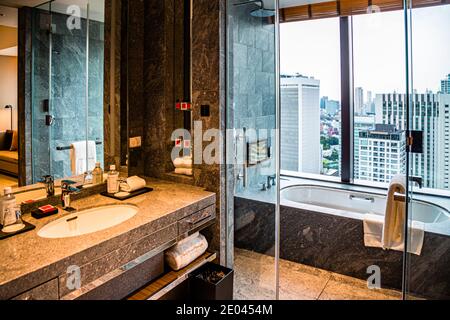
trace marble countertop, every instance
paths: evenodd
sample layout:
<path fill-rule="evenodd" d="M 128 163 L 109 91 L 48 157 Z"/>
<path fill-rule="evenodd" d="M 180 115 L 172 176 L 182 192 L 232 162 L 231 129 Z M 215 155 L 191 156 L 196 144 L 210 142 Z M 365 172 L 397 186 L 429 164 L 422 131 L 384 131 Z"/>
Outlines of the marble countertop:
<path fill-rule="evenodd" d="M 11 296 L 11 292 L 21 293 L 25 290 L 37 286 L 66 272 L 68 267 L 72 265 L 81 265 L 106 254 L 114 248 L 120 247 L 124 244 L 141 238 L 164 228 L 192 213 L 215 204 L 216 200 L 215 194 L 198 187 L 153 179 L 147 179 L 147 185 L 155 191 L 122 202 L 99 195 L 94 195 L 73 202 L 71 206 L 79 210 L 114 204 L 129 204 L 136 205 L 140 211 L 131 219 L 111 228 L 94 233 L 72 238 L 58 239 L 48 239 L 40 238 L 37 234 L 40 229 L 50 222 L 58 219 L 70 213 L 60 210 L 59 215 L 37 220 L 26 214 L 24 220 L 36 226 L 35 230 L 0 241 L 0 300 Z"/>

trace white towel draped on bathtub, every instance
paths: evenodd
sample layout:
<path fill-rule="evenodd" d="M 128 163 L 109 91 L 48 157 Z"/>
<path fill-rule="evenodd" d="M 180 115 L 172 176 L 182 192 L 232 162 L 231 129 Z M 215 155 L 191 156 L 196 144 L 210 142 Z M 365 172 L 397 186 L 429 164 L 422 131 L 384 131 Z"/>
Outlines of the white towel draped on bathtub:
<path fill-rule="evenodd" d="M 406 194 L 406 177 L 403 175 L 395 175 L 392 179 L 389 186 L 387 197 L 385 213 L 385 217 L 382 236 L 382 244 L 384 249 L 390 249 L 399 245 L 404 242 L 405 203 L 404 201 L 395 201 L 395 194 L 398 193 L 404 195 Z"/>
<path fill-rule="evenodd" d="M 364 219 L 364 240 L 365 246 L 370 247 L 383 248 L 382 240 L 382 236 L 384 223 L 384 217 L 381 215 L 369 214 L 365 214 Z M 408 248 L 408 252 L 413 254 L 420 255 L 422 251 L 423 246 L 424 234 L 424 223 L 417 221 L 413 221 L 409 227 Z M 394 245 L 388 249 L 399 251 L 404 251 L 404 242 Z"/>

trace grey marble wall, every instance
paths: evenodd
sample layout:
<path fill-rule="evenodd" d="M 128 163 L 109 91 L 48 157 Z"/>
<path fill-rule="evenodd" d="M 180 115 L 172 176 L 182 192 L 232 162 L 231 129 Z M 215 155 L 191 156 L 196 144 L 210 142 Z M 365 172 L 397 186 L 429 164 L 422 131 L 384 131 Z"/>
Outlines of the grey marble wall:
<path fill-rule="evenodd" d="M 179 87 L 184 86 L 183 56 L 179 44 L 174 43 L 180 36 L 180 10 L 183 0 L 151 1 L 129 0 L 128 44 L 129 56 L 127 68 L 129 92 L 129 136 L 143 136 L 143 146 L 129 152 L 129 174 L 144 174 L 152 177 L 168 179 L 168 174 L 174 170 L 170 154 L 175 143 L 171 140 L 172 131 L 180 126 L 180 118 L 175 113 L 175 102 L 181 96 L 187 94 Z M 194 121 L 202 121 L 203 130 L 216 129 L 224 131 L 225 107 L 224 95 L 225 71 L 225 58 L 224 49 L 225 33 L 224 24 L 225 0 L 194 0 L 193 5 L 192 58 L 192 101 L 194 108 L 192 115 Z M 217 224 L 205 232 L 210 242 L 210 249 L 215 250 L 225 260 L 225 215 L 223 214 L 225 193 L 221 188 L 224 184 L 224 166 L 218 163 L 213 165 L 202 164 L 194 166 L 194 174 L 192 178 L 182 177 L 177 181 L 202 187 L 217 194 Z M 211 109 L 211 117 L 200 117 L 200 105 L 209 105 Z M 169 179 L 177 179 L 173 175 Z"/>
<path fill-rule="evenodd" d="M 32 155 L 31 151 L 32 139 L 31 129 L 32 125 L 32 118 L 31 91 L 32 83 L 31 79 L 32 63 L 32 8 L 25 7 L 18 10 L 18 27 L 19 31 L 18 48 L 18 103 L 19 137 L 20 141 L 19 146 L 19 186 L 23 186 L 32 184 Z"/>
<path fill-rule="evenodd" d="M 201 121 L 203 132 L 210 129 L 217 129 L 225 137 L 225 114 L 226 110 L 225 101 L 225 36 L 226 32 L 225 25 L 225 0 L 194 0 L 193 5 L 192 38 L 192 94 L 193 112 L 192 116 L 194 121 Z M 194 166 L 194 184 L 217 194 L 216 203 L 217 223 L 208 230 L 206 234 L 210 242 L 210 247 L 219 253 L 220 263 L 227 266 L 227 252 L 233 248 L 227 248 L 226 238 L 227 222 L 225 206 L 225 146 L 224 141 L 220 141 L 217 157 L 219 162 L 211 165 L 204 163 Z M 210 117 L 202 117 L 200 111 L 202 105 L 210 105 Z M 207 146 L 205 142 L 202 149 Z"/>
<path fill-rule="evenodd" d="M 354 219 L 282 206 L 281 211 L 280 240 L 280 258 L 366 280 L 369 276 L 367 268 L 373 265 L 379 266 L 381 270 L 381 283 L 383 287 L 402 290 L 402 269 L 403 261 L 402 252 L 394 251 L 387 251 L 377 248 L 369 248 L 364 245 L 363 221 Z M 416 296 L 431 299 L 450 299 L 450 271 L 448 267 L 450 260 L 450 237 L 426 231 L 422 255 L 411 255 L 408 261 L 409 275 L 407 280 L 409 293 Z M 274 205 L 262 202 L 235 197 L 235 246 L 265 254 L 272 254 L 270 248 L 274 242 Z"/>
<path fill-rule="evenodd" d="M 68 16 L 57 13 L 50 14 L 45 11 L 34 9 L 33 14 L 33 83 L 32 92 L 33 128 L 32 132 L 33 150 L 33 173 L 34 181 L 39 180 L 42 176 L 50 173 L 58 178 L 71 176 L 70 152 L 66 151 L 56 151 L 57 146 L 68 146 L 73 142 L 87 139 L 103 141 L 103 102 L 104 56 L 104 23 L 90 20 L 89 25 L 89 34 L 87 34 L 87 21 L 82 18 L 81 29 L 68 30 L 66 23 Z M 45 117 L 48 113 L 54 116 L 54 123 L 52 127 L 45 126 Z M 98 145 L 97 150 L 97 160 L 103 164 L 103 145 Z M 44 111 L 44 103 L 45 99 L 50 99 L 50 112 Z M 53 31 L 50 38 L 46 27 L 51 20 Z M 89 70 L 86 69 L 86 57 L 89 53 Z M 86 101 L 86 86 L 87 82 L 89 89 Z M 87 51 L 87 37 L 89 37 L 89 51 Z M 51 92 L 48 90 L 51 84 Z M 50 44 L 52 50 L 50 55 Z"/>
<path fill-rule="evenodd" d="M 271 130 L 276 128 L 275 81 L 275 26 L 269 19 L 257 18 L 250 15 L 253 5 L 235 7 L 229 4 L 228 9 L 228 92 L 228 128 L 262 129 Z M 275 159 L 249 168 L 248 173 L 249 187 L 255 187 L 265 180 L 265 176 L 275 174 Z M 263 134 L 258 136 L 250 135 L 246 138 L 251 142 L 271 136 Z M 235 188 L 237 192 L 242 191 L 242 184 L 238 183 Z M 274 148 L 275 136 L 272 136 L 272 145 Z"/>

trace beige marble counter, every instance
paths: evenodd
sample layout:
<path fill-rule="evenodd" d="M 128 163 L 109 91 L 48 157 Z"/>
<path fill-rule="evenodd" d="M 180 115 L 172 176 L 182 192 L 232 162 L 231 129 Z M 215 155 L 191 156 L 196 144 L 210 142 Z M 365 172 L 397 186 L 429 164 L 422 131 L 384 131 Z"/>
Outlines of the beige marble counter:
<path fill-rule="evenodd" d="M 23 219 L 37 226 L 35 230 L 4 240 L 0 241 L 0 299 L 6 299 L 65 274 L 69 266 L 74 265 L 80 266 L 101 257 L 118 248 L 128 243 L 134 242 L 171 225 L 189 214 L 215 204 L 215 194 L 194 186 L 152 179 L 147 179 L 148 186 L 154 188 L 153 192 L 130 199 L 123 202 L 98 195 L 91 196 L 71 203 L 73 207 L 80 210 L 104 205 L 117 204 L 134 204 L 139 208 L 139 212 L 131 219 L 114 227 L 94 233 L 72 238 L 58 239 L 42 239 L 36 233 L 45 225 L 68 214 L 61 210 L 58 215 L 40 220 L 36 220 L 30 216 L 25 216 Z"/>

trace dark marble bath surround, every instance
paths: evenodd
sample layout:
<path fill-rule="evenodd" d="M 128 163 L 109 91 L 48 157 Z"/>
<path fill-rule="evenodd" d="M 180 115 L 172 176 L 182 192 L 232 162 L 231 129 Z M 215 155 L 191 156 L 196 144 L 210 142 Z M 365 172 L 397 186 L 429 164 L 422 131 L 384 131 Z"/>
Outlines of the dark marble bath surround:
<path fill-rule="evenodd" d="M 359 220 L 291 207 L 281 206 L 281 212 L 280 257 L 284 259 L 346 275 L 362 279 L 368 279 L 367 267 L 374 265 L 379 266 L 381 270 L 381 283 L 384 288 L 402 289 L 402 253 L 395 251 L 386 251 L 376 248 L 368 248 L 364 244 L 363 221 Z M 423 250 L 421 256 L 410 255 L 409 264 L 408 289 L 411 294 L 429 299 L 450 299 L 450 237 L 426 231 Z M 272 254 L 275 241 L 275 208 L 273 204 L 236 197 L 235 202 L 235 247 L 250 250 L 266 254 Z"/>
<path fill-rule="evenodd" d="M 120 299 L 160 275 L 163 270 L 161 248 L 180 238 L 178 223 L 184 218 L 207 208 L 214 213 L 215 194 L 205 191 L 201 188 L 152 179 L 147 179 L 148 185 L 154 188 L 154 192 L 127 200 L 127 204 L 136 205 L 139 210 L 136 216 L 114 227 L 101 231 L 73 238 L 57 239 L 42 239 L 36 233 L 46 224 L 69 213 L 64 212 L 38 221 L 27 215 L 23 219 L 35 225 L 37 229 L 0 242 L 0 251 L 2 255 L 0 262 L 0 300 L 15 298 L 22 299 L 74 299 L 78 298 L 101 299 Z M 73 206 L 81 210 L 97 206 L 123 204 L 119 201 L 96 194 L 73 202 Z M 81 292 L 69 291 L 66 286 L 68 266 L 80 266 L 82 288 Z M 134 268 L 124 267 L 129 263 L 154 251 L 154 255 Z M 106 277 L 114 277 L 109 282 L 101 278 Z"/>

